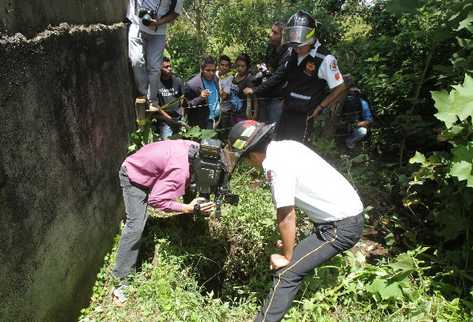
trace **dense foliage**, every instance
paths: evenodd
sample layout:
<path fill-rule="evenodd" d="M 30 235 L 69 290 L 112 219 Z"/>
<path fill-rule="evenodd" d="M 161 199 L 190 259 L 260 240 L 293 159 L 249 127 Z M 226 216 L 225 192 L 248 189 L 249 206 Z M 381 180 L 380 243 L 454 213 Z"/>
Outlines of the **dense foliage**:
<path fill-rule="evenodd" d="M 370 102 L 375 114 L 375 123 L 368 140 L 357 153 L 347 155 L 337 144 L 334 137 L 315 137 L 313 148 L 335 165 L 359 190 L 366 208 L 368 223 L 365 239 L 384 251 L 377 253 L 367 246 L 336 258 L 308 278 L 302 290 L 302 296 L 287 316 L 287 321 L 406 321 L 457 321 L 468 320 L 473 309 L 473 236 L 473 3 L 469 0 L 381 0 L 377 1 L 293 0 L 185 0 L 185 12 L 170 30 L 169 49 L 178 74 L 185 79 L 197 72 L 200 58 L 206 53 L 217 56 L 224 53 L 233 58 L 245 51 L 257 62 L 261 61 L 271 22 L 285 19 L 297 9 L 306 9 L 321 22 L 318 36 L 337 57 L 342 71 L 351 74 Z M 130 315 L 139 320 L 208 321 L 234 321 L 251 320 L 270 285 L 267 257 L 276 238 L 269 192 L 258 173 L 248 174 L 244 169 L 231 183 L 242 197 L 240 206 L 226 209 L 222 222 L 200 221 L 199 234 L 188 232 L 194 224 L 183 220 L 160 218 L 150 228 L 148 249 L 158 248 L 155 255 L 146 254 L 142 270 L 135 276 L 133 302 L 122 309 L 113 308 L 109 298 L 109 265 L 105 266 L 97 286 L 91 307 L 84 311 L 84 317 L 102 320 L 121 320 Z M 132 137 L 137 147 L 156 138 L 145 130 Z M 213 135 L 194 129 L 180 135 L 195 139 L 203 135 Z M 310 228 L 309 223 L 301 221 L 300 235 L 304 235 Z"/>
<path fill-rule="evenodd" d="M 190 216 L 153 213 L 148 223 L 142 247 L 141 267 L 131 280 L 130 300 L 122 307 L 113 304 L 110 293 L 113 283 L 111 271 L 117 248 L 106 259 L 106 264 L 99 275 L 90 307 L 84 310 L 81 322 L 92 321 L 123 321 L 131 319 L 135 321 L 252 321 L 271 283 L 267 260 L 278 238 L 274 224 L 274 211 L 271 204 L 271 195 L 260 174 L 243 166 L 232 180 L 234 189 L 238 191 L 242 199 L 239 207 L 229 207 L 224 209 L 222 220 L 198 218 L 195 223 Z M 361 248 L 336 257 L 307 278 L 293 307 L 287 315 L 285 321 L 405 321 L 407 317 L 413 321 L 458 321 L 465 320 L 467 316 L 458 299 L 448 300 L 439 292 L 427 274 L 430 266 L 420 258 L 426 248 L 418 248 L 391 258 L 380 259 L 374 263 L 368 262 L 364 252 Z M 311 231 L 312 225 L 299 216 L 299 239 Z"/>

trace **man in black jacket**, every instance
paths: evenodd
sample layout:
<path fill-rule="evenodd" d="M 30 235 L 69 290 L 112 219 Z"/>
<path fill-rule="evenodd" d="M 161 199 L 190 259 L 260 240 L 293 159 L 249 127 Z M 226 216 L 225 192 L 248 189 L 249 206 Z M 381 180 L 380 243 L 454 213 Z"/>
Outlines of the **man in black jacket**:
<path fill-rule="evenodd" d="M 282 44 L 282 36 L 284 28 L 284 24 L 281 22 L 275 22 L 272 26 L 264 61 L 266 65 L 259 65 L 263 81 L 267 78 L 264 77 L 269 74 L 270 75 L 280 68 L 286 61 L 290 53 L 286 44 Z M 264 103 L 264 121 L 267 123 L 277 123 L 279 120 L 281 115 L 283 102 L 282 103 L 283 84 L 273 91 L 273 94 L 267 94 L 267 98 Z M 267 72 L 265 69 L 266 66 Z"/>
<path fill-rule="evenodd" d="M 289 20 L 283 35 L 283 43 L 292 48 L 288 61 L 281 67 L 266 81 L 254 89 L 248 87 L 243 91 L 248 95 L 255 94 L 261 96 L 273 91 L 279 86 L 287 82 L 285 90 L 283 110 L 277 132 L 277 139 L 292 139 L 302 142 L 308 139 L 308 134 L 312 126 L 312 120 L 320 114 L 322 110 L 328 106 L 344 92 L 345 88 L 343 77 L 338 67 L 336 58 L 323 48 L 315 36 L 316 24 L 314 18 L 304 11 L 297 11 Z M 330 93 L 326 95 L 326 86 L 330 87 Z"/>
<path fill-rule="evenodd" d="M 201 64 L 200 73 L 196 74 L 193 78 L 189 80 L 184 89 L 184 94 L 188 102 L 187 116 L 189 125 L 193 126 L 197 125 L 201 128 L 213 128 L 220 114 L 219 80 L 216 74 L 216 61 L 211 57 L 209 56 L 204 58 Z"/>

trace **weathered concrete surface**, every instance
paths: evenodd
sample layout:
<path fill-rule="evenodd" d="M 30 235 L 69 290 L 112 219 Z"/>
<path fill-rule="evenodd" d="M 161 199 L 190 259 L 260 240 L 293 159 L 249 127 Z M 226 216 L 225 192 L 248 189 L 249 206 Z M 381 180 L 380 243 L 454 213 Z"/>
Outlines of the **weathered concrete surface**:
<path fill-rule="evenodd" d="M 11 34 L 19 32 L 27 36 L 30 36 L 43 30 L 49 25 L 56 26 L 63 22 L 74 24 L 94 24 L 98 23 L 111 24 L 121 21 L 125 15 L 128 0 L 27 0 L 0 0 L 0 34 L 5 33 Z"/>
<path fill-rule="evenodd" d="M 127 135 L 132 125 L 132 92 L 126 58 L 126 33 L 121 24 L 112 26 L 72 27 L 65 25 L 43 32 L 30 41 L 18 36 L 0 40 L 0 147 L 0 321 L 72 321 L 88 301 L 93 283 L 104 256 L 109 251 L 123 211 L 117 172 L 126 153 Z"/>

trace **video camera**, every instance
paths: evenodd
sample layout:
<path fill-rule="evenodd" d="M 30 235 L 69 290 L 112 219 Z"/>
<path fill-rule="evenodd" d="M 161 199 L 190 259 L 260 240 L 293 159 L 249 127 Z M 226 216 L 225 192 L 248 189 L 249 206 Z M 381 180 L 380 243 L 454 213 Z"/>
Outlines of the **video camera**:
<path fill-rule="evenodd" d="M 256 79 L 260 79 L 263 82 L 267 80 L 271 75 L 271 73 L 265 63 L 260 63 L 262 64 L 257 64 L 257 69 L 258 71 L 255 76 Z"/>
<path fill-rule="evenodd" d="M 155 10 L 151 10 L 143 8 L 140 8 L 138 12 L 138 17 L 141 18 L 143 25 L 148 26 L 151 24 L 152 20 L 156 19 L 157 17 L 157 11 Z"/>
<path fill-rule="evenodd" d="M 191 167 L 191 182 L 189 190 L 194 194 L 210 199 L 210 195 L 214 194 L 214 200 L 216 207 L 215 213 L 218 220 L 221 216 L 221 207 L 223 202 L 236 206 L 239 202 L 239 196 L 230 192 L 229 185 L 230 174 L 224 161 L 223 154 L 222 141 L 215 139 L 203 139 L 200 144 L 199 148 L 191 148 L 189 152 L 189 160 Z"/>

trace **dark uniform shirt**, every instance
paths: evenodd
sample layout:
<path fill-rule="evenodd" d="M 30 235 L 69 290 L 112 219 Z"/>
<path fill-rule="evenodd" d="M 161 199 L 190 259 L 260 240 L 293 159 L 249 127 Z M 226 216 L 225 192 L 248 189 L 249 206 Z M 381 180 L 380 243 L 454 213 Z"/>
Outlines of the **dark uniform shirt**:
<path fill-rule="evenodd" d="M 254 91 L 257 96 L 276 95 L 275 91 L 279 91 L 281 84 L 288 83 L 281 94 L 284 98 L 283 114 L 280 121 L 278 132 L 279 139 L 294 139 L 302 141 L 306 127 L 306 118 L 324 98 L 327 93 L 327 88 L 332 89 L 344 82 L 342 75 L 338 68 L 336 58 L 327 51 L 317 42 L 306 57 L 300 57 L 292 50 L 286 63 L 277 70 L 268 80 L 257 87 Z"/>

